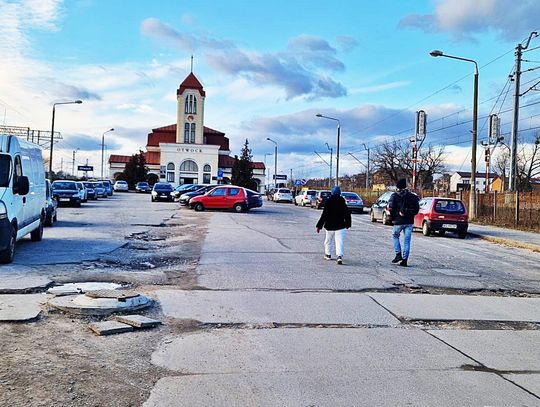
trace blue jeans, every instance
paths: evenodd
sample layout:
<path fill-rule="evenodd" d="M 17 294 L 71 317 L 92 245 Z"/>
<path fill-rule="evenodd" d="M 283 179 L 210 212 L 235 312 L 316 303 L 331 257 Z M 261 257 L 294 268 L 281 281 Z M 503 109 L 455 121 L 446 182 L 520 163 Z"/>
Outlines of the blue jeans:
<path fill-rule="evenodd" d="M 394 225 L 392 234 L 393 240 L 393 244 L 395 253 L 402 253 L 402 256 L 404 259 L 408 259 L 410 251 L 410 246 L 413 229 L 413 224 L 407 225 Z M 403 252 L 402 252 L 400 242 L 400 235 L 403 230 L 404 234 Z"/>

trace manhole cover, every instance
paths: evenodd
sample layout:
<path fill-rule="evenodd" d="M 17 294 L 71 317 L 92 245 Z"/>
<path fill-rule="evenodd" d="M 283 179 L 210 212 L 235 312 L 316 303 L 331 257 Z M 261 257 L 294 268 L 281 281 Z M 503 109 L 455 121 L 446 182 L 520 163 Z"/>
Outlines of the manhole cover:
<path fill-rule="evenodd" d="M 139 294 L 132 291 L 108 290 L 97 290 L 93 291 L 88 291 L 85 295 L 92 298 L 108 298 L 122 300 L 122 299 L 133 298 L 139 296 Z"/>

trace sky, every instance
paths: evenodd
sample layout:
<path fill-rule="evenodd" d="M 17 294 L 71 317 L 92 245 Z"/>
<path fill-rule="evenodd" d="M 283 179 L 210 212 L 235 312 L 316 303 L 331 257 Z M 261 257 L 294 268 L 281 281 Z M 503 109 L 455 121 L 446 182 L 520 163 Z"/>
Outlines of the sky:
<path fill-rule="evenodd" d="M 337 138 L 337 122 L 316 117 L 317 113 L 340 120 L 340 175 L 364 172 L 368 147 L 372 153 L 385 141 L 407 140 L 414 134 L 416 110 L 427 112 L 426 144 L 444 147 L 447 170 L 470 170 L 473 63 L 428 55 L 435 48 L 446 54 L 476 60 L 479 68 L 479 141 L 486 139 L 488 114 L 499 113 L 502 133 L 508 142 L 511 128 L 514 85 L 508 78 L 514 70 L 516 44 L 524 44 L 532 31 L 540 31 L 540 9 L 536 0 L 381 0 L 377 2 L 363 0 L 327 2 L 298 0 L 259 2 L 244 0 L 214 1 L 26 0 L 0 0 L 0 124 L 50 131 L 53 103 L 82 99 L 84 103 L 56 106 L 55 128 L 63 137 L 54 149 L 53 169 L 71 171 L 74 150 L 76 166 L 87 162 L 100 172 L 102 134 L 113 127 L 104 137 L 107 154 L 131 155 L 144 148 L 151 129 L 176 123 L 176 90 L 190 71 L 191 55 L 195 61 L 193 71 L 205 88 L 205 126 L 227 133 L 234 156 L 248 139 L 254 160 L 265 162 L 273 174 L 274 146 L 267 138 L 278 142 L 278 172 L 298 178 L 328 177 L 329 146 L 333 151 L 334 167 Z M 540 124 L 540 95 L 534 86 L 540 78 L 540 37 L 532 39 L 523 57 L 519 118 L 520 142 L 526 145 L 535 138 Z M 479 148 L 479 170 L 483 170 L 483 157 Z"/>

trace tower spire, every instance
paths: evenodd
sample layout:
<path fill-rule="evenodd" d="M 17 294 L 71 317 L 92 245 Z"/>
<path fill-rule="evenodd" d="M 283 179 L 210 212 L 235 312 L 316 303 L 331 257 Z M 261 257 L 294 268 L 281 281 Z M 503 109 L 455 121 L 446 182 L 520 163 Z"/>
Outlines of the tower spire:
<path fill-rule="evenodd" d="M 191 55 L 191 73 L 193 73 L 193 55 Z"/>

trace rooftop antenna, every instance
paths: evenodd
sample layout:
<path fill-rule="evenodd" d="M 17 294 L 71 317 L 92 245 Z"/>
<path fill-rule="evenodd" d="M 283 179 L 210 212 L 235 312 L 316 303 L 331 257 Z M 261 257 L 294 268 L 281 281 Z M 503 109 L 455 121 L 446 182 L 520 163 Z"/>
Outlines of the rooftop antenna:
<path fill-rule="evenodd" d="M 191 55 L 191 73 L 193 73 L 193 55 Z"/>

